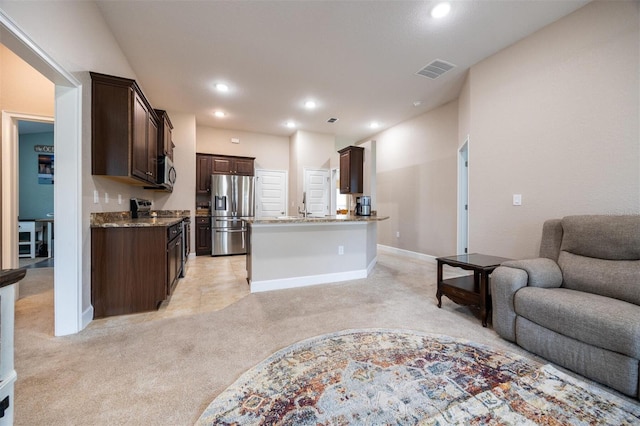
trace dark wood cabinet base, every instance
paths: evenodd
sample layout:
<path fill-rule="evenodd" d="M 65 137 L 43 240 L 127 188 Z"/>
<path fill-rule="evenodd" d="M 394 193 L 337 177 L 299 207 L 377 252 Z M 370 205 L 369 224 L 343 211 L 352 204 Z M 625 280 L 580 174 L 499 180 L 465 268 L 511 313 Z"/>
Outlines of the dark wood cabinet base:
<path fill-rule="evenodd" d="M 156 310 L 159 306 L 172 292 L 182 271 L 182 238 L 181 223 L 167 227 L 161 226 L 139 227 L 96 227 L 91 230 L 92 243 L 91 295 L 94 312 L 94 318 L 98 318 Z"/>

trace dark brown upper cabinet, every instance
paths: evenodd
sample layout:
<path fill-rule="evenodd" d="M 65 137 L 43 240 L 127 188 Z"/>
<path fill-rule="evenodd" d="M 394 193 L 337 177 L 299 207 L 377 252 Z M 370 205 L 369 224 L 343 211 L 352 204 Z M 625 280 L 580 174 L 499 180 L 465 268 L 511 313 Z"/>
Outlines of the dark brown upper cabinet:
<path fill-rule="evenodd" d="M 196 154 L 196 195 L 206 195 L 210 194 L 210 186 L 212 170 L 212 161 L 213 157 L 211 155 L 203 154 Z"/>
<path fill-rule="evenodd" d="M 253 157 L 216 156 L 212 156 L 212 174 L 231 174 L 249 176 L 254 176 L 254 164 L 255 158 Z"/>
<path fill-rule="evenodd" d="M 363 147 L 349 146 L 338 151 L 340 155 L 340 194 L 358 194 L 363 192 L 363 171 L 364 149 Z"/>
<path fill-rule="evenodd" d="M 166 111 L 156 109 L 155 112 L 157 116 L 159 121 L 158 132 L 158 156 L 168 156 L 173 162 L 173 148 L 174 146 L 172 138 L 172 134 L 173 126 Z"/>
<path fill-rule="evenodd" d="M 144 185 L 157 184 L 158 128 L 158 117 L 135 81 L 129 79 L 90 72 L 92 80 L 92 174 L 106 176 L 129 184 Z"/>

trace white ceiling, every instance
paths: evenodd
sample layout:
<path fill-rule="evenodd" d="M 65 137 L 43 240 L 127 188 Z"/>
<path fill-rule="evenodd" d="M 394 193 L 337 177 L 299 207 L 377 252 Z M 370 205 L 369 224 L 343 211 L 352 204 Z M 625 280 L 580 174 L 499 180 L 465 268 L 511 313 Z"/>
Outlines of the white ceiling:
<path fill-rule="evenodd" d="M 453 1 L 450 15 L 438 21 L 428 14 L 437 1 L 123 1 L 97 0 L 99 8 L 135 72 L 140 85 L 154 107 L 175 111 L 194 113 L 198 125 L 279 135 L 289 135 L 296 131 L 283 126 L 287 120 L 293 120 L 300 130 L 334 134 L 339 142 L 355 142 L 456 98 L 469 67 L 586 4 L 589 0 L 534 1 L 530 0 L 491 1 L 487 0 Z M 457 65 L 435 81 L 415 74 L 419 70 L 437 58 Z M 217 93 L 212 87 L 216 82 L 226 82 L 232 89 L 226 94 Z M 311 97 L 319 105 L 313 112 L 303 109 L 303 102 Z M 224 110 L 228 115 L 222 119 L 212 116 L 215 110 Z M 373 130 L 368 127 L 372 120 L 381 122 L 381 129 Z M 340 118 L 335 124 L 326 123 L 330 117 Z M 423 102 L 419 107 L 414 106 L 415 101 Z"/>

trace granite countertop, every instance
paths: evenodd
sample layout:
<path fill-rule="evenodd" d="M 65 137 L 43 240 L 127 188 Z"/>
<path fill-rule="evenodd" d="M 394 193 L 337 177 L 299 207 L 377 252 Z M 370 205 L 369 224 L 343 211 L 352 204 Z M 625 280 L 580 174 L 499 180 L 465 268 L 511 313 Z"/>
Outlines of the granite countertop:
<path fill-rule="evenodd" d="M 19 269 L 4 269 L 0 271 L 0 288 L 13 284 L 21 280 L 26 274 L 26 269 L 23 268 Z"/>
<path fill-rule="evenodd" d="M 131 213 L 127 211 L 123 212 L 115 212 L 91 213 L 90 227 L 95 228 L 133 227 L 168 227 L 179 223 L 187 217 L 190 217 L 190 210 L 174 210 L 172 211 L 151 211 L 158 216 L 145 218 L 132 218 Z"/>
<path fill-rule="evenodd" d="M 385 220 L 389 218 L 389 216 L 366 216 L 344 215 L 334 215 L 336 216 L 315 217 L 311 217 L 287 216 L 267 218 L 253 219 L 244 219 L 247 223 L 259 225 L 260 224 L 296 224 L 303 223 L 301 224 L 318 223 L 336 223 L 359 222 L 375 222 Z"/>
<path fill-rule="evenodd" d="M 151 227 L 155 226 L 164 227 L 168 227 L 181 222 L 184 218 L 178 218 L 158 217 L 156 218 L 137 218 L 125 219 L 99 223 L 92 223 L 90 227 L 95 228 L 127 227 Z"/>

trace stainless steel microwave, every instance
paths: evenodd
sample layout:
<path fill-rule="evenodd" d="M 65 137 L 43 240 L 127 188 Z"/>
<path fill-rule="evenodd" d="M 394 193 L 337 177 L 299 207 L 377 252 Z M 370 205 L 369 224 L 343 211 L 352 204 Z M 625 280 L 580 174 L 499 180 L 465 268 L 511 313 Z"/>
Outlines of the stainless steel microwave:
<path fill-rule="evenodd" d="M 177 175 L 171 159 L 167 156 L 160 156 L 159 159 L 159 180 L 158 185 L 172 190 L 176 180 Z"/>

